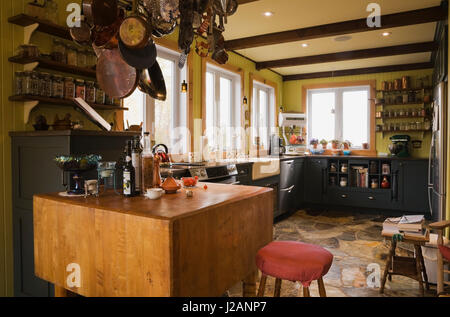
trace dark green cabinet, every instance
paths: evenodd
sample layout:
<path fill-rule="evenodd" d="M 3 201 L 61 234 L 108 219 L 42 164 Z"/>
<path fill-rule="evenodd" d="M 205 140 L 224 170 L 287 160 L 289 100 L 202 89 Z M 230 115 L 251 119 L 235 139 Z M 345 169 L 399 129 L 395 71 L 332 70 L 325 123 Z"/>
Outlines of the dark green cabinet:
<path fill-rule="evenodd" d="M 395 191 L 393 194 L 396 205 L 401 207 L 405 211 L 422 214 L 429 213 L 427 178 L 428 180 L 428 162 L 423 160 L 416 160 L 404 161 L 399 161 L 394 164 L 396 171 L 398 171 L 398 199 L 395 195 Z"/>
<path fill-rule="evenodd" d="M 34 273 L 34 249 L 33 226 L 33 195 L 43 193 L 56 192 L 65 190 L 61 184 L 61 172 L 53 162 L 54 156 L 64 154 L 87 154 L 94 153 L 102 155 L 103 159 L 109 161 L 116 161 L 122 152 L 126 141 L 131 138 L 133 134 L 127 133 L 110 133 L 90 131 L 50 131 L 46 132 L 14 132 L 10 133 L 12 140 L 13 216 L 14 275 L 14 296 L 48 297 L 53 295 L 53 289 L 52 285 L 36 277 Z M 89 177 L 96 178 L 96 171 Z"/>
<path fill-rule="evenodd" d="M 303 159 L 298 159 L 294 161 L 294 171 L 295 175 L 294 179 L 295 185 L 293 193 L 293 206 L 294 210 L 298 210 L 299 209 L 303 206 L 304 202 L 305 182 L 305 160 Z"/>
<path fill-rule="evenodd" d="M 327 183 L 326 179 L 327 159 L 320 159 L 312 158 L 306 160 L 306 166 L 304 184 L 305 191 L 304 192 L 305 196 L 304 197 L 305 202 L 313 204 L 322 204 L 326 201 L 326 197 Z"/>

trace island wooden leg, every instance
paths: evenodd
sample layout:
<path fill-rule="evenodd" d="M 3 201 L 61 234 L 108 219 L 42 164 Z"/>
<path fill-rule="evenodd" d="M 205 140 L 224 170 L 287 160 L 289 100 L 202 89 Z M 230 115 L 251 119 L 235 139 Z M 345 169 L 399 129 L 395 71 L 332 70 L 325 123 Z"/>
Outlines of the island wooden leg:
<path fill-rule="evenodd" d="M 256 297 L 256 293 L 257 289 L 256 285 L 257 283 L 258 273 L 257 271 L 253 271 L 243 282 L 243 297 Z"/>
<path fill-rule="evenodd" d="M 381 283 L 380 293 L 383 294 L 384 292 L 385 286 L 391 265 L 392 265 L 393 258 L 395 253 L 396 246 L 396 242 L 394 241 L 391 242 L 391 247 L 386 264 L 385 270 L 383 276 Z"/>
<path fill-rule="evenodd" d="M 417 245 L 415 245 L 416 257 L 415 255 L 416 267 L 416 271 L 417 279 L 419 282 L 419 287 L 422 298 L 425 295 L 424 292 L 423 278 L 422 274 L 422 270 L 420 261 L 419 257 L 419 253 L 418 249 L 421 247 Z"/>
<path fill-rule="evenodd" d="M 426 269 L 421 246 L 418 246 L 418 250 L 417 248 L 419 258 L 421 265 L 422 270 L 423 272 L 423 276 L 425 283 L 425 285 L 428 292 L 430 290 L 430 286 L 429 283 Z"/>

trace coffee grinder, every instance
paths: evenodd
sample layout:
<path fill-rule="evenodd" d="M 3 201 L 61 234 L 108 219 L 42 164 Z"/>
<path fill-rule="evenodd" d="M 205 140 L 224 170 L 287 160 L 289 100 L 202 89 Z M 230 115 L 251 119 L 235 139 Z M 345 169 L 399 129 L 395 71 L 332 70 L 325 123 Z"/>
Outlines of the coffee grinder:
<path fill-rule="evenodd" d="M 390 139 L 392 143 L 389 147 L 392 156 L 397 157 L 405 158 L 410 156 L 410 143 L 411 139 L 410 136 L 406 135 L 395 135 L 390 138 Z"/>

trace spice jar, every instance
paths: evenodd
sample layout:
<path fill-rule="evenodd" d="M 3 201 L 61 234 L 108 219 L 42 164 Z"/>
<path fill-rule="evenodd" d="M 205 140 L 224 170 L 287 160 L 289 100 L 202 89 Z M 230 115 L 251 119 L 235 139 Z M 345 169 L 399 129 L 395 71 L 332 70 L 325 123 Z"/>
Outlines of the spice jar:
<path fill-rule="evenodd" d="M 422 122 L 418 122 L 420 121 L 416 122 L 416 130 L 423 130 L 423 127 Z"/>
<path fill-rule="evenodd" d="M 52 84 L 51 75 L 48 73 L 42 73 L 40 74 L 39 83 L 40 81 L 39 87 L 40 95 L 46 97 L 51 97 L 52 95 Z"/>
<path fill-rule="evenodd" d="M 22 81 L 21 90 L 22 90 L 21 94 L 26 95 L 31 95 L 32 93 L 32 85 L 31 72 L 27 71 L 24 71 L 22 77 Z"/>
<path fill-rule="evenodd" d="M 346 177 L 342 177 L 340 181 L 340 186 L 343 187 L 347 187 L 348 182 Z"/>
<path fill-rule="evenodd" d="M 69 45 L 67 48 L 67 64 L 73 66 L 77 66 L 78 60 L 77 53 L 77 49 L 73 45 Z"/>
<path fill-rule="evenodd" d="M 424 130 L 428 131 L 431 130 L 431 123 L 429 119 L 427 117 L 424 122 L 424 127 L 423 125 Z"/>
<path fill-rule="evenodd" d="M 411 116 L 416 117 L 418 116 L 418 112 L 417 109 L 413 109 L 411 115 Z"/>
<path fill-rule="evenodd" d="M 19 71 L 15 73 L 15 83 L 14 87 L 15 91 L 15 95 L 22 95 L 23 93 L 23 87 L 22 89 L 24 73 Z"/>
<path fill-rule="evenodd" d="M 54 39 L 53 42 L 53 46 L 51 56 L 53 61 L 63 63 L 67 63 L 66 47 L 64 43 L 59 39 Z"/>
<path fill-rule="evenodd" d="M 377 179 L 372 179 L 371 186 L 372 189 L 378 189 L 379 186 L 378 181 Z"/>
<path fill-rule="evenodd" d="M 66 77 L 64 81 L 64 98 L 67 99 L 73 99 L 75 96 L 75 86 L 74 79 L 71 77 Z"/>
<path fill-rule="evenodd" d="M 96 85 L 96 94 L 95 103 L 102 105 L 105 104 L 105 94 L 103 90 L 101 89 L 99 85 Z"/>
<path fill-rule="evenodd" d="M 35 96 L 39 95 L 39 88 L 40 84 L 39 75 L 37 72 L 33 71 L 32 73 L 31 71 L 31 89 L 30 94 Z"/>
<path fill-rule="evenodd" d="M 78 50 L 77 51 L 77 66 L 80 67 L 84 68 L 87 67 L 87 55 L 85 50 L 80 49 Z"/>
<path fill-rule="evenodd" d="M 18 56 L 25 58 L 29 58 L 38 57 L 40 56 L 40 53 L 38 47 L 35 45 L 29 44 L 19 45 L 19 51 Z"/>
<path fill-rule="evenodd" d="M 96 101 L 96 92 L 95 83 L 91 81 L 90 81 L 86 83 L 86 101 L 89 103 L 95 103 Z"/>
<path fill-rule="evenodd" d="M 60 98 L 60 99 L 64 98 L 64 84 L 63 77 L 58 75 L 54 75 L 53 77 L 52 86 L 52 97 L 56 98 Z"/>
<path fill-rule="evenodd" d="M 79 98 L 86 99 L 86 86 L 85 81 L 81 79 L 77 79 L 75 82 L 75 94 L 76 98 Z"/>
<path fill-rule="evenodd" d="M 107 105 L 112 105 L 113 103 L 113 101 L 111 97 L 109 97 L 106 93 L 105 95 L 105 100 L 104 104 Z"/>

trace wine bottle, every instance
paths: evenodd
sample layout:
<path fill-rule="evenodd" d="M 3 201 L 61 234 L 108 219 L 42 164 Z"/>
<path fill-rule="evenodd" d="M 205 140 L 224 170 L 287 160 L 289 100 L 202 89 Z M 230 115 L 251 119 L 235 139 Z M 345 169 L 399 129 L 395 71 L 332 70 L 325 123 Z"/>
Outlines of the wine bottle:
<path fill-rule="evenodd" d="M 140 143 L 140 139 L 139 137 L 135 137 L 133 141 L 132 158 L 132 164 L 135 170 L 135 185 L 136 195 L 140 195 L 141 191 L 141 161 L 142 151 Z"/>
<path fill-rule="evenodd" d="M 125 165 L 123 171 L 123 195 L 126 197 L 133 197 L 136 195 L 135 180 L 135 170 L 132 163 L 132 152 L 133 142 L 128 140 L 127 145 L 127 152 L 125 162 L 126 160 Z"/>

